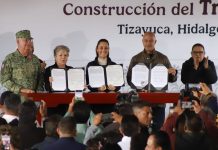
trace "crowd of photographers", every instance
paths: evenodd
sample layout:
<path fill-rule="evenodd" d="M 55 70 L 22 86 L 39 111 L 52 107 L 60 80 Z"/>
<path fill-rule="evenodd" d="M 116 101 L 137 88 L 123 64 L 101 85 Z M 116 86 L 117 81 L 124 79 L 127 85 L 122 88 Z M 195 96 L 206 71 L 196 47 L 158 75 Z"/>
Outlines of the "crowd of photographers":
<path fill-rule="evenodd" d="M 151 150 L 155 149 L 170 150 L 198 149 L 199 150 L 214 150 L 218 148 L 218 128 L 216 124 L 216 116 L 218 112 L 217 97 L 205 83 L 200 83 L 200 89 L 193 88 L 188 91 L 181 91 L 181 95 L 179 101 L 173 108 L 171 112 L 166 118 L 164 123 L 161 129 L 155 129 L 152 120 L 152 105 L 138 99 L 136 93 L 132 92 L 125 94 L 120 94 L 114 112 L 107 114 L 98 113 L 96 114 L 93 113 L 90 106 L 85 101 L 77 100 L 73 98 L 64 117 L 56 114 L 47 117 L 46 103 L 43 100 L 38 107 L 32 100 L 21 103 L 20 96 L 9 91 L 4 92 L 1 96 L 1 108 L 0 127 L 1 141 L 0 143 L 1 149 L 8 149 L 15 150 L 19 149 L 23 150 L 27 149 L 50 150 L 62 149 L 67 150 L 69 149 L 88 150 Z M 41 116 L 41 121 L 36 117 L 39 113 Z"/>

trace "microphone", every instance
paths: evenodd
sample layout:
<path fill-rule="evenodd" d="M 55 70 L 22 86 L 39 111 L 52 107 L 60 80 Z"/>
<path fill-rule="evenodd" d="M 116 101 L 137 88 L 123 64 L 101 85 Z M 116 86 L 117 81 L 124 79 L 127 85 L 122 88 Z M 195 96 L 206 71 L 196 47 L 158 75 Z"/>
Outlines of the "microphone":
<path fill-rule="evenodd" d="M 148 57 L 146 57 L 147 60 L 151 60 L 153 58 L 154 54 L 152 53 L 153 54 L 148 54 Z"/>

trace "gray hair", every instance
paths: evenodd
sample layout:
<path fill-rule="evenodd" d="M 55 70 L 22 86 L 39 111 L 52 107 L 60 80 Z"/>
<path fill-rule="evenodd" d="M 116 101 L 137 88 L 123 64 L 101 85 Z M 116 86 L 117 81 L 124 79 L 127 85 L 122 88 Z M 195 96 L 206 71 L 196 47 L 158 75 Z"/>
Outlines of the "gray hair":
<path fill-rule="evenodd" d="M 54 52 L 54 56 L 56 56 L 58 52 L 64 50 L 62 51 L 66 51 L 69 55 L 70 50 L 67 46 L 63 45 L 59 45 L 55 47 Z"/>

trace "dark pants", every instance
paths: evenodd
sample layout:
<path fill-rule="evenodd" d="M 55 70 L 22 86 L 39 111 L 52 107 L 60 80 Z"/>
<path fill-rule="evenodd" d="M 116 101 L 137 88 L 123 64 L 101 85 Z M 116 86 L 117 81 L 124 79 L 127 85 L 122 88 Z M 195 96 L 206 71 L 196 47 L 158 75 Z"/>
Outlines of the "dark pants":
<path fill-rule="evenodd" d="M 157 106 L 155 106 L 153 107 L 152 108 L 153 122 L 153 126 L 155 131 L 158 131 L 162 126 L 164 122 L 165 118 L 165 106 L 163 107 Z"/>

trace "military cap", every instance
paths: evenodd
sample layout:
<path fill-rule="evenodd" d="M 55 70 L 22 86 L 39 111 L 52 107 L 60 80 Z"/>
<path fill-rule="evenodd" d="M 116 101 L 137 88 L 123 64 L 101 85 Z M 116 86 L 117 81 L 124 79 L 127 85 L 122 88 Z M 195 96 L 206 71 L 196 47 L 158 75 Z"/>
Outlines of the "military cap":
<path fill-rule="evenodd" d="M 16 34 L 16 38 L 20 38 L 33 39 L 31 36 L 31 34 L 29 30 L 20 30 L 22 31 L 18 31 Z"/>

